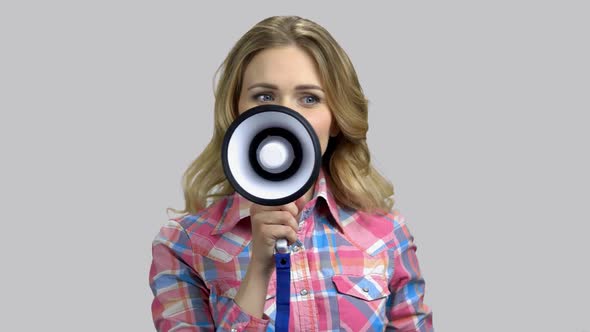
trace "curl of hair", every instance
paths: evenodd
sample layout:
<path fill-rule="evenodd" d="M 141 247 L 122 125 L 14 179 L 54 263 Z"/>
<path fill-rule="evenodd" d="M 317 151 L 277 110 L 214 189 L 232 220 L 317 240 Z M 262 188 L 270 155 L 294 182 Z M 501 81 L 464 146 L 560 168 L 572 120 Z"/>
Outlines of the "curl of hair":
<path fill-rule="evenodd" d="M 166 209 L 179 214 L 194 214 L 218 200 L 234 192 L 223 171 L 221 160 L 221 150 L 224 134 L 238 114 L 238 102 L 245 70 L 249 62 L 258 52 L 269 48 L 295 45 L 308 53 L 315 60 L 326 95 L 326 100 L 339 129 L 338 135 L 330 138 L 322 161 L 324 169 L 328 174 L 329 186 L 336 201 L 339 205 L 371 213 L 387 213 L 394 206 L 393 185 L 371 165 L 371 158 L 366 139 L 368 128 L 368 101 L 365 97 L 353 66 L 347 54 L 326 30 L 315 22 L 296 16 L 273 16 L 260 21 L 242 36 L 233 47 L 215 73 L 214 79 L 214 130 L 211 140 L 199 156 L 194 160 L 183 174 L 182 182 L 185 204 L 184 210 Z M 220 74 L 216 85 L 215 80 Z"/>

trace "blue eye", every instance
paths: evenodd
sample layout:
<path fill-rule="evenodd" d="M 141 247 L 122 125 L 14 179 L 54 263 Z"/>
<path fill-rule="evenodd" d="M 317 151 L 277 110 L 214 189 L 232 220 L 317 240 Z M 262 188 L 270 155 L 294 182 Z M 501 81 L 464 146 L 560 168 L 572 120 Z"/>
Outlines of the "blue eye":
<path fill-rule="evenodd" d="M 311 104 L 313 104 L 318 103 L 320 102 L 320 98 L 314 95 L 308 95 L 304 97 L 304 103 L 308 105 L 311 105 L 308 103 L 306 102 L 310 101 L 313 102 Z M 314 102 L 315 100 L 315 103 L 313 103 Z"/>
<path fill-rule="evenodd" d="M 262 93 L 260 94 L 254 95 L 253 99 L 257 101 L 264 102 L 266 102 L 271 101 L 272 97 L 268 94 Z M 270 99 L 260 99 L 261 95 L 263 97 L 270 97 Z"/>

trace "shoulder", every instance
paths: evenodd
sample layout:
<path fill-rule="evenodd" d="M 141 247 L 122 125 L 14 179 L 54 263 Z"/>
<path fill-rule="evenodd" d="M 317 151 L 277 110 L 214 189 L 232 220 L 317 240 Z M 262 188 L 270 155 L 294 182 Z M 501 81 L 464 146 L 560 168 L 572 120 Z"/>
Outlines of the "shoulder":
<path fill-rule="evenodd" d="M 370 213 L 362 211 L 357 211 L 355 220 L 358 225 L 371 235 L 374 239 L 379 241 L 381 249 L 385 249 L 398 253 L 404 251 L 413 242 L 413 237 L 407 225 L 405 215 L 401 213 L 399 209 L 393 209 L 385 213 Z"/>
<path fill-rule="evenodd" d="M 172 218 L 163 226 L 159 236 L 167 232 L 169 245 L 188 250 L 198 260 L 207 259 L 227 264 L 247 246 L 251 239 L 251 232 L 249 223 L 235 223 L 239 221 L 236 217 L 239 212 L 237 206 L 231 200 L 233 196 L 225 196 L 208 207 L 194 214 L 186 215 L 179 218 Z M 232 227 L 224 229 L 229 223 Z"/>
<path fill-rule="evenodd" d="M 211 237 L 215 237 L 211 233 L 217 225 L 227 205 L 228 198 L 224 197 L 210 206 L 199 211 L 197 213 L 185 215 L 178 217 L 169 218 L 165 224 L 160 229 L 153 242 L 165 242 L 169 244 L 177 244 L 187 242 L 185 246 L 190 247 L 192 242 L 198 243 L 200 239 L 205 239 Z"/>

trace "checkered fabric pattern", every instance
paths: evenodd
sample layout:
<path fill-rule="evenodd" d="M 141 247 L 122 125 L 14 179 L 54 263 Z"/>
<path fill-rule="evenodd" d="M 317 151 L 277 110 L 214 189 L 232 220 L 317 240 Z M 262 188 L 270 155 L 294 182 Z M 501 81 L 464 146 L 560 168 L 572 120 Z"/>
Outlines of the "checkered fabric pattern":
<path fill-rule="evenodd" d="M 371 214 L 339 206 L 329 190 L 326 174 L 322 168 L 315 184 L 314 196 L 306 205 L 300 217 L 300 229 L 297 242 L 291 245 L 291 280 L 290 331 L 433 331 L 432 311 L 423 301 L 425 293 L 425 281 L 420 272 L 414 240 L 404 219 L 397 209 L 385 214 Z M 274 331 L 276 273 L 272 275 L 267 293 L 263 317 L 254 317 L 243 311 L 233 300 L 246 273 L 251 253 L 251 234 L 249 214 L 250 202 L 236 192 L 219 200 L 199 213 L 169 220 L 159 231 L 152 243 L 152 261 L 149 273 L 149 283 L 154 296 L 151 308 L 154 324 L 158 331 Z"/>

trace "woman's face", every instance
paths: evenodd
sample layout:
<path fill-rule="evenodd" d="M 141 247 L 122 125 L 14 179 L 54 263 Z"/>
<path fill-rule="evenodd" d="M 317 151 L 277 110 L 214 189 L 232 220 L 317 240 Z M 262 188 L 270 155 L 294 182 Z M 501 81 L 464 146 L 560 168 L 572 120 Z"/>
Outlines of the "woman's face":
<path fill-rule="evenodd" d="M 331 111 L 325 101 L 325 96 L 320 80 L 314 59 L 302 50 L 294 46 L 272 48 L 264 50 L 255 55 L 246 68 L 238 104 L 239 115 L 253 107 L 266 104 L 277 104 L 293 109 L 303 116 L 313 127 L 320 141 L 322 157 L 326 149 L 329 136 L 335 136 L 338 132 L 337 127 L 333 119 Z"/>

